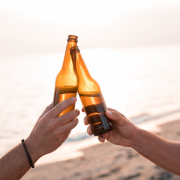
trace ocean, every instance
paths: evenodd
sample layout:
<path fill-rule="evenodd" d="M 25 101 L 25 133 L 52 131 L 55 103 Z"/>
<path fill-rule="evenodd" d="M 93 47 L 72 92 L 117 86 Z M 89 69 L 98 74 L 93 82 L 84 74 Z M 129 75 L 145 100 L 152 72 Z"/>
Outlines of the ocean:
<path fill-rule="evenodd" d="M 172 46 L 141 47 L 135 48 L 107 49 L 82 49 L 81 53 L 88 68 L 93 78 L 99 83 L 105 100 L 108 107 L 114 108 L 122 113 L 133 122 L 137 124 L 144 121 L 149 121 L 157 117 L 162 117 L 173 114 L 180 111 L 180 45 Z M 47 105 L 51 103 L 53 99 L 55 80 L 56 76 L 61 68 L 64 56 L 64 53 L 26 55 L 6 57 L 0 57 L 0 148 L 0 156 L 9 150 L 23 139 L 27 138 L 38 118 Z M 83 139 L 87 139 L 86 127 L 83 123 L 84 113 L 80 113 L 78 126 L 72 132 L 65 144 L 79 142 Z M 78 96 L 76 108 L 81 109 L 82 105 Z"/>

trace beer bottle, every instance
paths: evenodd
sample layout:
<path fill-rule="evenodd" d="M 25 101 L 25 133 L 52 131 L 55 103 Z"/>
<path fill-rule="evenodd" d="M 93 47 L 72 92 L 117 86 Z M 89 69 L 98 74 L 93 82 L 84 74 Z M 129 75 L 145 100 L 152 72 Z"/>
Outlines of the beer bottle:
<path fill-rule="evenodd" d="M 111 121 L 107 117 L 104 112 L 108 109 L 105 102 L 99 85 L 91 76 L 86 66 L 80 53 L 80 51 L 77 47 L 76 62 L 76 72 L 78 79 L 78 92 L 89 122 L 93 133 L 95 136 L 106 133 L 112 130 L 113 130 L 113 125 Z"/>
<path fill-rule="evenodd" d="M 68 41 L 66 49 L 63 63 L 61 71 L 58 74 L 56 78 L 55 87 L 54 98 L 53 103 L 53 107 L 64 100 L 72 97 L 76 97 L 77 91 L 77 77 L 75 73 L 73 64 L 72 57 L 73 57 L 74 61 L 77 58 L 72 56 L 76 56 L 76 55 L 77 54 L 72 52 L 76 52 L 77 42 L 77 38 L 79 37 L 72 35 L 70 35 L 69 34 L 67 42 Z M 61 115 L 62 115 L 74 109 L 75 105 L 75 104 L 69 107 L 60 114 Z M 72 53 L 74 54 L 70 54 L 70 53 Z M 71 52 L 70 50 L 71 48 Z"/>

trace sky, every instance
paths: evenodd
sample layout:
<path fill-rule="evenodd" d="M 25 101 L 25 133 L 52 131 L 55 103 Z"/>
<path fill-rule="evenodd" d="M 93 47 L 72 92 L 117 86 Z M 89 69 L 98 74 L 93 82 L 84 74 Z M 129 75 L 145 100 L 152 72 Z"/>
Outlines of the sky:
<path fill-rule="evenodd" d="M 89 1 L 85 0 L 35 0 L 37 1 L 23 0 L 0 0 L 0 56 L 6 56 L 23 54 L 42 53 L 47 53 L 64 51 L 67 38 L 69 34 L 77 35 L 79 38 L 79 43 L 80 49 L 97 48 L 115 48 L 141 46 L 148 46 L 172 44 L 180 44 L 180 38 L 179 34 L 180 30 L 180 1 L 176 0 L 126 0 L 93 0 Z"/>

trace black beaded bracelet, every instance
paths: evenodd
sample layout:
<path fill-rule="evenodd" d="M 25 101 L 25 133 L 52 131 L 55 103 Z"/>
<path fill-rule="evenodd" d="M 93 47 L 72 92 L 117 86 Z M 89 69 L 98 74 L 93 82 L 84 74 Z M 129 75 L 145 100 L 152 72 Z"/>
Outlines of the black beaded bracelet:
<path fill-rule="evenodd" d="M 26 148 L 25 143 L 23 138 L 22 140 L 21 140 L 24 148 L 29 162 L 32 168 L 34 168 L 34 165 L 30 156 Z"/>

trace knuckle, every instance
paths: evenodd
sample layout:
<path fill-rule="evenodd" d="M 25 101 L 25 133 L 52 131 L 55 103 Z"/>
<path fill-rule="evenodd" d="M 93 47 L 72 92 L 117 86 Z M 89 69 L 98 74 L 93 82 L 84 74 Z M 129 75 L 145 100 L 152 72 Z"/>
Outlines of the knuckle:
<path fill-rule="evenodd" d="M 63 133 L 63 129 L 61 128 L 59 128 L 56 133 L 57 134 L 59 135 L 57 136 L 61 136 Z"/>
<path fill-rule="evenodd" d="M 120 115 L 124 118 L 126 118 L 121 112 Z"/>
<path fill-rule="evenodd" d="M 40 121 L 44 124 L 46 124 L 48 122 L 49 118 L 47 117 L 43 117 L 45 118 L 40 118 Z"/>
<path fill-rule="evenodd" d="M 67 119 L 69 120 L 73 119 L 73 113 L 71 112 L 70 111 L 67 115 Z"/>
<path fill-rule="evenodd" d="M 70 97 L 69 99 L 65 100 L 64 103 L 65 106 L 70 106 L 72 102 Z"/>
<path fill-rule="evenodd" d="M 68 100 L 67 98 L 67 102 L 69 105 L 72 101 L 72 99 L 70 97 Z"/>
<path fill-rule="evenodd" d="M 60 111 L 62 110 L 62 105 L 63 104 L 59 103 L 56 108 L 59 112 Z"/>
<path fill-rule="evenodd" d="M 75 116 L 78 116 L 79 114 L 79 110 L 74 110 L 75 114 Z"/>
<path fill-rule="evenodd" d="M 55 123 L 51 123 L 49 128 L 51 131 L 55 130 L 56 126 L 56 124 Z"/>
<path fill-rule="evenodd" d="M 72 129 L 73 128 L 73 124 L 72 122 L 69 126 L 68 131 Z"/>
<path fill-rule="evenodd" d="M 53 139 L 57 141 L 59 138 L 59 134 L 57 132 L 53 134 Z"/>
<path fill-rule="evenodd" d="M 69 112 L 69 118 L 73 119 L 74 118 L 78 115 L 78 111 L 76 110 L 72 110 L 74 111 Z"/>
<path fill-rule="evenodd" d="M 68 122 L 72 120 L 73 118 L 71 114 L 72 113 L 68 113 L 64 114 L 62 118 L 63 118 L 63 122 Z"/>
<path fill-rule="evenodd" d="M 69 126 L 69 129 L 73 129 L 75 125 L 75 121 L 72 121 Z"/>
<path fill-rule="evenodd" d="M 120 117 L 120 114 L 119 113 L 115 111 L 116 112 L 112 112 L 114 113 L 114 117 L 117 119 L 121 118 Z"/>

